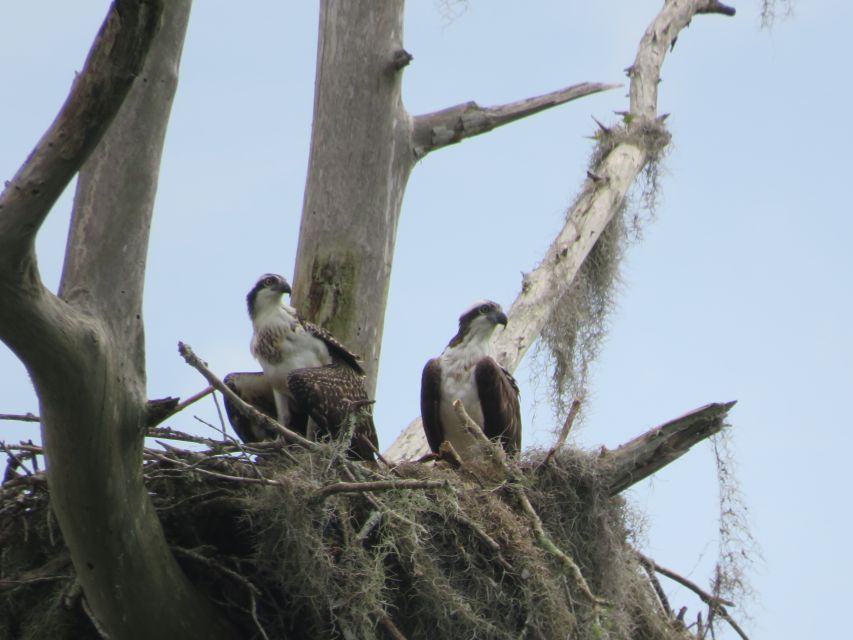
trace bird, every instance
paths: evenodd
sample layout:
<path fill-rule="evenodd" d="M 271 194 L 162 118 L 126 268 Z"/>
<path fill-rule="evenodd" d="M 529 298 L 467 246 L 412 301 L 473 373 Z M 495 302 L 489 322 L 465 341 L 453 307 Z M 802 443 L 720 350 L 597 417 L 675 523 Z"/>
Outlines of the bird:
<path fill-rule="evenodd" d="M 489 341 L 498 324 L 506 326 L 508 319 L 498 303 L 485 299 L 472 306 L 460 316 L 458 332 L 450 341 L 440 356 L 430 359 L 423 369 L 421 385 L 421 414 L 426 438 L 433 453 L 438 454 L 443 441 L 448 441 L 463 460 L 476 454 L 475 440 L 461 425 L 453 406 L 454 400 L 461 400 L 466 412 L 488 438 L 498 440 L 506 453 L 514 457 L 519 452 L 521 444 L 521 422 L 518 386 L 512 375 L 489 355 Z"/>
<path fill-rule="evenodd" d="M 250 347 L 251 352 L 261 365 L 265 379 L 272 388 L 278 422 L 311 439 L 338 436 L 342 429 L 347 429 L 349 419 L 354 421 L 348 452 L 352 458 L 373 461 L 378 443 L 365 384 L 365 374 L 358 357 L 326 330 L 303 319 L 294 308 L 284 301 L 283 296 L 291 293 L 291 287 L 283 276 L 270 273 L 260 277 L 247 296 L 248 311 L 254 329 Z"/>
<path fill-rule="evenodd" d="M 272 419 L 277 420 L 277 410 L 274 398 L 274 392 L 269 380 L 262 372 L 233 372 L 226 375 L 223 379 L 223 383 L 241 399 Z M 227 417 L 234 430 L 243 442 L 248 443 L 260 442 L 274 439 L 277 434 L 270 431 L 262 425 L 246 417 L 227 396 L 223 397 Z"/>

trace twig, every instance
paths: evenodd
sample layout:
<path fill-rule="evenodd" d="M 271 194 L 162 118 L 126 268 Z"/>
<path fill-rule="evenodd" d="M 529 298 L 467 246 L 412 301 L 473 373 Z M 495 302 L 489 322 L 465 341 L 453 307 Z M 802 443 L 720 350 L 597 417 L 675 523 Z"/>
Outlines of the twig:
<path fill-rule="evenodd" d="M 696 593 L 703 602 L 708 605 L 712 611 L 724 619 L 743 640 L 749 640 L 748 637 L 739 625 L 731 617 L 724 605 L 729 606 L 736 606 L 734 602 L 710 594 L 688 579 L 658 564 L 652 559 L 638 552 L 637 552 L 641 562 L 647 563 L 657 572 L 669 578 Z"/>
<path fill-rule="evenodd" d="M 321 501 L 331 495 L 339 493 L 358 493 L 396 490 L 427 489 L 449 489 L 451 485 L 445 480 L 429 480 L 404 479 L 400 480 L 385 480 L 365 482 L 338 482 L 324 486 L 317 490 L 312 497 L 310 501 Z"/>
<path fill-rule="evenodd" d="M 24 471 L 27 476 L 32 476 L 33 472 L 25 465 L 24 461 L 7 446 L 5 442 L 0 441 L 0 450 L 3 450 L 15 465 L 11 468 L 15 471 L 20 468 Z M 30 454 L 34 456 L 36 454 Z"/>
<path fill-rule="evenodd" d="M 379 623 L 388 634 L 395 640 L 407 640 L 405 634 L 404 636 L 398 627 L 397 627 L 386 613 L 380 609 L 377 609 L 375 615 L 377 616 Z"/>
<path fill-rule="evenodd" d="M 383 515 L 381 511 L 372 511 L 368 518 L 357 534 L 356 538 L 359 542 L 363 542 L 372 531 L 379 523 L 381 520 Z"/>
<path fill-rule="evenodd" d="M 358 433 L 357 438 L 368 446 L 373 452 L 377 457 L 377 459 L 393 472 L 396 473 L 394 466 L 389 463 L 382 455 L 378 449 L 364 433 Z"/>
<path fill-rule="evenodd" d="M 665 592 L 656 576 L 654 566 L 648 561 L 649 559 L 638 553 L 639 560 L 646 573 L 659 600 L 661 606 L 664 611 L 669 617 L 674 619 L 674 613 Z"/>
<path fill-rule="evenodd" d="M 457 512 L 452 517 L 459 522 L 473 530 L 476 534 L 491 550 L 495 552 L 497 560 L 505 570 L 511 572 L 514 570 L 511 564 L 504 558 L 500 544 L 496 541 L 475 522 L 462 512 Z"/>
<path fill-rule="evenodd" d="M 731 606 L 736 606 L 733 602 L 713 595 L 705 591 L 700 587 L 688 579 L 658 564 L 651 558 L 638 551 L 636 551 L 641 561 L 654 568 L 655 571 L 677 582 L 696 593 L 702 601 L 709 605 L 716 604 L 721 604 Z"/>
<path fill-rule="evenodd" d="M 179 341 L 178 348 L 181 355 L 188 364 L 200 372 L 203 377 L 218 391 L 228 398 L 246 417 L 261 424 L 264 428 L 280 434 L 289 442 L 297 444 L 309 450 L 314 450 L 318 447 L 317 443 L 309 440 L 260 412 L 244 401 L 207 368 L 205 364 L 196 356 L 189 345 Z"/>
<path fill-rule="evenodd" d="M 0 420 L 12 421 L 31 422 L 36 422 L 36 423 L 41 421 L 40 417 L 35 415 L 31 413 L 25 414 L 0 414 Z"/>
<path fill-rule="evenodd" d="M 571 405 L 569 412 L 556 442 L 552 448 L 548 452 L 544 460 L 538 467 L 546 466 L 556 452 L 565 442 L 579 411 L 581 403 L 579 399 L 574 399 Z"/>
<path fill-rule="evenodd" d="M 177 413 L 194 403 L 201 399 L 210 394 L 214 391 L 214 388 L 211 384 L 210 386 L 181 402 L 176 406 L 173 413 Z"/>
<path fill-rule="evenodd" d="M 211 471 L 195 465 L 186 462 L 177 458 L 173 458 L 162 454 L 154 450 L 146 448 L 145 453 L 161 461 L 175 464 L 198 472 L 202 474 L 226 480 L 250 484 L 281 485 L 278 481 L 268 479 L 237 476 Z"/>

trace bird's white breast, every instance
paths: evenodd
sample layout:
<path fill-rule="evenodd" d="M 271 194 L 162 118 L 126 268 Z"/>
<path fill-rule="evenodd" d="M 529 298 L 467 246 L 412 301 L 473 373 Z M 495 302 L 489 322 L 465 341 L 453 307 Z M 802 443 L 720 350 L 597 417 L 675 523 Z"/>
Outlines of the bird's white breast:
<path fill-rule="evenodd" d="M 254 323 L 255 330 L 251 345 L 251 350 L 276 389 L 287 394 L 287 375 L 292 371 L 299 368 L 318 367 L 330 364 L 332 360 L 325 342 L 308 332 L 296 318 L 283 305 L 255 318 Z"/>
<path fill-rule="evenodd" d="M 474 369 L 478 361 L 486 355 L 485 349 L 472 345 L 460 345 L 459 347 L 445 350 L 441 357 L 441 403 L 439 408 L 441 421 L 444 428 L 444 438 L 449 441 L 457 452 L 464 458 L 468 449 L 472 447 L 475 441 L 462 427 L 453 407 L 453 401 L 461 400 L 466 411 L 473 421 L 482 428 L 484 418 L 474 378 Z"/>

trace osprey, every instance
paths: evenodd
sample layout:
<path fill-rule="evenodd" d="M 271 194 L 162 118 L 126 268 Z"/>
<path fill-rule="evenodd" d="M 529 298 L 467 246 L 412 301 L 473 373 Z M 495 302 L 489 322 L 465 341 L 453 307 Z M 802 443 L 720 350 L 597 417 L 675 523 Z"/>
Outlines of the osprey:
<path fill-rule="evenodd" d="M 272 387 L 277 416 L 280 423 L 308 437 L 314 435 L 336 437 L 342 428 L 346 428 L 350 419 L 356 420 L 349 450 L 354 457 L 366 460 L 374 460 L 374 450 L 362 438 L 379 447 L 372 417 L 360 407 L 369 404 L 364 384 L 365 375 L 358 358 L 326 330 L 302 319 L 293 307 L 283 302 L 282 295 L 291 293 L 291 287 L 281 275 L 267 274 L 259 279 L 247 296 L 248 311 L 255 330 L 251 342 L 251 352 L 260 363 L 268 383 Z"/>
<path fill-rule="evenodd" d="M 429 360 L 423 370 L 421 389 L 421 413 L 426 437 L 432 451 L 437 454 L 441 443 L 447 440 L 464 460 L 471 452 L 475 441 L 462 427 L 453 408 L 454 400 L 461 400 L 467 413 L 489 439 L 498 439 L 506 452 L 514 456 L 521 448 L 521 423 L 518 387 L 512 375 L 488 354 L 489 339 L 498 324 L 506 325 L 507 317 L 496 302 L 484 301 L 473 306 L 459 317 L 459 330 L 439 357 Z"/>
<path fill-rule="evenodd" d="M 277 410 L 274 399 L 274 391 L 269 381 L 262 372 L 234 372 L 226 375 L 223 379 L 223 383 L 227 386 L 244 401 L 274 420 L 277 420 Z M 243 442 L 250 443 L 274 439 L 276 434 L 255 423 L 240 412 L 227 396 L 224 396 L 224 403 L 227 416 L 232 427 Z"/>

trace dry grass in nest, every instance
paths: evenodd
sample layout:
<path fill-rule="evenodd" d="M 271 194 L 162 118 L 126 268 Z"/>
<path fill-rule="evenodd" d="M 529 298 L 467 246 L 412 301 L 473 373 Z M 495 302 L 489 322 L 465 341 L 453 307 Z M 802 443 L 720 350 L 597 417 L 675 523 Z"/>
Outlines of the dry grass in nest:
<path fill-rule="evenodd" d="M 598 480 L 596 456 L 576 451 L 560 452 L 542 467 L 543 452 L 528 453 L 514 478 L 496 476 L 490 468 L 467 467 L 457 471 L 443 465 L 405 464 L 392 469 L 349 461 L 332 445 L 309 451 L 291 448 L 286 455 L 274 447 L 236 453 L 235 445 L 222 445 L 199 453 L 172 448 L 148 455 L 144 470 L 151 496 L 176 557 L 192 581 L 222 608 L 247 638 L 548 638 L 665 640 L 686 637 L 660 605 L 629 544 L 624 500 L 610 497 Z M 0 637 L 21 638 L 82 639 L 99 637 L 85 612 L 70 560 L 49 511 L 46 484 L 40 473 L 7 481 L 0 495 Z M 528 515 L 518 506 L 519 491 L 528 496 L 552 542 L 576 562 L 592 590 L 609 604 L 592 604 L 558 560 L 536 541 Z"/>

